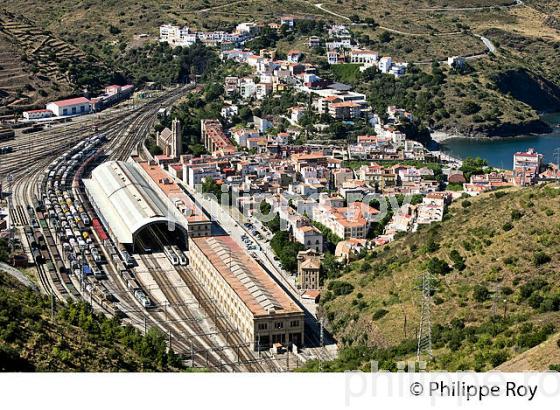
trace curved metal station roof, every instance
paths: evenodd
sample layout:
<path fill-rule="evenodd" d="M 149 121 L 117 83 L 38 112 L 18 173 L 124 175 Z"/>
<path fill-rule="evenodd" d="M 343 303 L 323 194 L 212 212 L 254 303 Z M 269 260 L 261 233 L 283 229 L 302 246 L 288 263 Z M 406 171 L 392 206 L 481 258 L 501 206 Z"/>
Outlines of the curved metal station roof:
<path fill-rule="evenodd" d="M 159 189 L 140 166 L 134 162 L 110 161 L 100 165 L 93 170 L 90 179 L 84 179 L 83 181 L 90 198 L 113 234 L 119 243 L 133 243 L 134 235 L 145 226 L 158 222 L 164 222 L 177 225 L 186 232 L 187 226 L 181 221 L 179 213 L 173 204 Z"/>

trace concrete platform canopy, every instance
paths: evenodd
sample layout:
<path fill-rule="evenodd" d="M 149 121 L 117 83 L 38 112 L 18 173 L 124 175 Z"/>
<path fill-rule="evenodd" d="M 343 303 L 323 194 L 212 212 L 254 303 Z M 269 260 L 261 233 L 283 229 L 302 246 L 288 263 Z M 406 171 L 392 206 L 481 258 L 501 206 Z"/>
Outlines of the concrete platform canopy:
<path fill-rule="evenodd" d="M 101 221 L 114 239 L 120 244 L 131 246 L 133 251 L 141 251 L 146 248 L 159 249 L 164 245 L 171 244 L 176 244 L 184 249 L 187 241 L 187 230 L 186 221 L 173 204 L 147 175 L 139 165 L 134 162 L 110 161 L 97 166 L 92 172 L 91 178 L 83 180 L 87 194 Z"/>

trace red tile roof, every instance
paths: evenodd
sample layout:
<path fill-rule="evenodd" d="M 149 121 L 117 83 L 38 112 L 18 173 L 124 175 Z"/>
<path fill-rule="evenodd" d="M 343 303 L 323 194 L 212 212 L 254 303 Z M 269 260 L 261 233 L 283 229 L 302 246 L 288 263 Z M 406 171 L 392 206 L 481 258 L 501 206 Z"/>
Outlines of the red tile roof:
<path fill-rule="evenodd" d="M 60 107 L 88 103 L 89 105 L 90 101 L 90 100 L 84 97 L 79 97 L 75 98 L 63 100 L 52 102 L 54 104 Z"/>

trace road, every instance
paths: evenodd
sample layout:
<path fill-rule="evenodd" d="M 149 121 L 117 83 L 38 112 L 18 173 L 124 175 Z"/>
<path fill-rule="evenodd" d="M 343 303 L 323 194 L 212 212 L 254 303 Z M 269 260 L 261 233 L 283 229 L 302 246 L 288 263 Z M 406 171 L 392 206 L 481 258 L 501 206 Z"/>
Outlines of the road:
<path fill-rule="evenodd" d="M 524 5 L 523 1 L 519 0 L 515 0 L 513 3 L 504 5 L 487 6 L 473 7 L 451 7 L 429 8 L 421 8 L 417 10 L 422 11 L 445 12 L 452 12 L 456 11 L 460 12 L 465 11 L 483 11 L 497 9 L 507 9 Z"/>
<path fill-rule="evenodd" d="M 484 44 L 490 53 L 495 53 L 496 51 L 496 46 L 487 38 L 481 35 L 475 34 L 473 32 L 473 35 L 481 40 Z"/>
<path fill-rule="evenodd" d="M 305 352 L 308 358 L 313 358 L 321 360 L 333 360 L 337 354 L 337 347 L 335 341 L 325 330 L 322 344 L 320 334 L 320 324 L 315 314 L 315 310 L 309 306 L 309 302 L 302 300 L 300 292 L 295 285 L 294 277 L 282 269 L 274 259 L 274 253 L 268 243 L 255 237 L 252 233 L 243 226 L 243 221 L 238 218 L 233 218 L 231 208 L 226 209 L 213 200 L 207 199 L 201 194 L 176 178 L 177 183 L 211 216 L 212 220 L 217 221 L 223 229 L 239 243 L 241 247 L 245 247 L 241 236 L 246 236 L 261 246 L 261 250 L 249 251 L 272 276 L 304 311 L 306 324 L 305 343 L 306 347 Z"/>

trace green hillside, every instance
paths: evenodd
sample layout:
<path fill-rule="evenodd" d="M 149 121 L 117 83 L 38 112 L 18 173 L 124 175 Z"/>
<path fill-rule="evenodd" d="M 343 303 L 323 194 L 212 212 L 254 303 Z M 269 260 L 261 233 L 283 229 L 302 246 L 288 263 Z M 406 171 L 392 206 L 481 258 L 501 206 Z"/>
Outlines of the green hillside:
<path fill-rule="evenodd" d="M 546 340 L 560 325 L 560 187 L 548 185 L 529 189 L 501 191 L 470 199 L 459 200 L 451 206 L 443 222 L 426 227 L 371 253 L 345 270 L 331 275 L 321 303 L 329 328 L 345 347 L 338 360 L 328 365 L 330 370 L 368 368 L 368 359 L 379 359 L 386 368 L 394 368 L 396 360 L 415 358 L 421 303 L 420 283 L 424 272 L 430 272 L 433 296 L 431 305 L 434 349 L 434 358 L 429 367 L 452 371 L 464 369 L 489 370 Z"/>
<path fill-rule="evenodd" d="M 145 337 L 139 331 L 129 326 L 122 326 L 117 319 L 109 319 L 104 316 L 92 314 L 86 304 L 66 305 L 57 304 L 55 318 L 51 317 L 50 300 L 46 297 L 25 287 L 4 272 L 0 272 L 0 371 L 78 371 L 101 372 L 124 371 L 174 371 L 182 369 L 181 362 L 175 354 L 166 352 L 166 336 L 154 329 L 150 329 Z"/>

